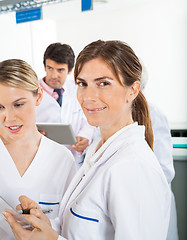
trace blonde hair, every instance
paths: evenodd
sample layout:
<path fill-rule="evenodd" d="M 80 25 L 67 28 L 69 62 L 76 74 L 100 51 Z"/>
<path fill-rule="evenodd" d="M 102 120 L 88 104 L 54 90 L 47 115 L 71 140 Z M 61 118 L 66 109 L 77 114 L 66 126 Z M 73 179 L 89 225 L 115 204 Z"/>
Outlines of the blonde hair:
<path fill-rule="evenodd" d="M 39 84 L 37 75 L 30 65 L 24 61 L 19 59 L 10 59 L 0 62 L 0 84 L 8 85 L 9 86 L 24 89 L 30 91 L 35 95 L 38 93 Z"/>

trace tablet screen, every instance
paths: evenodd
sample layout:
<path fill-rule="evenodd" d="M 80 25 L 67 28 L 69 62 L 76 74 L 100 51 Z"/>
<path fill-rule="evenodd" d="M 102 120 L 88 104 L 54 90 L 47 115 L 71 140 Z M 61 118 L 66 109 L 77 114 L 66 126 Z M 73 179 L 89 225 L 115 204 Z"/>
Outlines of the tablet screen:
<path fill-rule="evenodd" d="M 36 123 L 36 124 L 38 127 L 39 131 L 43 131 L 45 132 L 45 136 L 61 144 L 68 145 L 75 144 L 77 141 L 71 125 L 70 124 L 52 123 Z"/>

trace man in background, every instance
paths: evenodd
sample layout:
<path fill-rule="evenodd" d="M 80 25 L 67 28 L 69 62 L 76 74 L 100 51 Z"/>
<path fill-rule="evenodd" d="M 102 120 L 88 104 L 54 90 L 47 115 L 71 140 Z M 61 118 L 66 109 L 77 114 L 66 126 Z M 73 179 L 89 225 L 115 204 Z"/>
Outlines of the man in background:
<path fill-rule="evenodd" d="M 93 132 L 93 127 L 89 125 L 77 100 L 76 93 L 76 86 L 73 80 L 68 78 L 72 71 L 74 66 L 75 55 L 72 49 L 69 45 L 65 44 L 57 43 L 53 43 L 48 46 L 44 54 L 43 61 L 44 67 L 46 72 L 46 76 L 40 80 L 40 85 L 44 91 L 43 99 L 40 106 L 37 109 L 36 122 L 49 122 L 56 123 L 71 124 L 75 134 L 77 140 L 77 144 L 69 146 L 79 167 L 82 163 L 83 159 L 83 154 L 89 143 L 92 138 Z"/>

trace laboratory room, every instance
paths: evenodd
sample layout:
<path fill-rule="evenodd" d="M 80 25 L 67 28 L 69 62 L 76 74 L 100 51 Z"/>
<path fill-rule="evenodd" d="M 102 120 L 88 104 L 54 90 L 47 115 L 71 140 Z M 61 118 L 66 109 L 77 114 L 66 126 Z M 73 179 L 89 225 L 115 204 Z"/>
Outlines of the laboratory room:
<path fill-rule="evenodd" d="M 1 31 L 0 46 L 0 78 L 3 74 L 4 61 L 13 59 L 17 61 L 23 61 L 24 66 L 28 65 L 32 74 L 36 74 L 38 80 L 43 79 L 47 83 L 47 71 L 57 69 L 58 73 L 57 82 L 62 78 L 62 74 L 66 74 L 66 82 L 70 83 L 77 102 L 77 108 L 89 126 L 90 120 L 81 108 L 80 93 L 84 89 L 89 89 L 89 83 L 93 72 L 91 66 L 93 61 L 99 60 L 101 66 L 98 70 L 108 69 L 111 74 L 110 62 L 104 63 L 100 56 L 96 59 L 85 61 L 80 65 L 82 57 L 86 56 L 86 45 L 90 51 L 92 41 L 93 43 L 104 49 L 101 42 L 96 42 L 100 40 L 105 41 L 105 46 L 118 42 L 117 47 L 121 50 L 121 43 L 133 49 L 133 54 L 140 64 L 140 77 L 137 81 L 138 91 L 142 92 L 145 97 L 151 122 L 152 140 L 152 150 L 153 154 L 169 196 L 167 203 L 169 217 L 161 238 L 155 240 L 187 240 L 187 190 L 186 186 L 187 178 L 187 97 L 186 93 L 187 85 L 187 40 L 187 2 L 183 0 L 35 0 L 31 1 L 21 0 L 0 0 L 0 27 Z M 73 165 L 73 169 L 63 169 L 61 174 L 58 166 L 54 172 L 58 172 L 55 176 L 66 173 L 68 181 L 67 191 L 58 202 L 59 220 L 64 217 L 60 205 L 60 201 L 67 201 L 68 187 L 75 183 L 76 178 L 87 163 L 90 145 L 103 138 L 102 132 L 94 124 L 92 137 L 88 139 L 84 134 L 80 135 L 88 140 L 83 151 L 79 149 L 83 160 L 78 168 Z M 5 187 L 0 187 L 0 239 L 21 239 L 22 230 L 11 217 L 3 215 L 4 211 L 3 205 L 4 201 L 12 208 L 12 202 L 19 204 L 19 199 L 10 201 L 2 191 Z M 107 238 L 108 232 L 112 231 L 107 224 L 106 236 L 102 231 L 102 239 L 121 240 L 121 239 L 134 240 L 142 239 L 147 240 L 154 239 L 154 230 L 152 238 L 138 238 L 138 233 L 144 232 L 144 228 L 137 230 L 135 223 L 130 224 L 113 222 L 114 213 L 110 212 L 108 220 L 113 227 L 114 234 Z M 47 58 L 47 66 L 44 62 L 44 54 L 48 46 L 55 43 L 66 44 L 73 49 L 75 65 L 71 71 L 65 72 L 68 63 L 59 61 L 52 57 Z M 3 130 L 5 123 L 4 113 L 9 103 L 3 100 L 0 104 L 0 146 L 0 159 L 7 150 L 5 138 Z M 53 227 L 60 237 L 48 227 L 43 232 L 52 234 L 51 239 L 59 239 L 78 240 L 81 236 L 72 233 L 67 236 L 57 230 L 55 223 L 50 219 Z M 32 217 L 44 222 L 50 224 L 47 218 L 41 214 L 39 219 L 34 215 L 37 211 L 31 210 L 31 214 L 25 218 L 34 228 L 37 222 L 30 223 Z M 21 198 L 21 207 L 24 208 L 24 203 L 30 208 L 44 207 L 38 202 L 34 203 L 30 200 Z M 75 161 L 69 147 L 58 140 L 58 144 L 65 145 L 65 151 L 70 161 Z M 128 233 L 130 229 L 135 229 L 134 235 L 117 232 L 117 223 Z M 38 93 L 45 99 L 46 92 L 35 82 Z M 124 191 L 129 191 L 129 200 L 133 194 L 122 179 L 121 183 L 125 187 Z M 73 212 L 75 218 L 85 218 L 86 214 Z M 138 217 L 139 210 L 135 206 L 132 213 L 128 211 L 129 217 L 136 213 Z M 0 80 L 0 91 L 7 87 L 5 83 Z M 48 83 L 48 93 L 57 89 Z M 68 232 L 68 225 L 65 221 L 61 227 Z M 96 224 L 97 214 L 95 214 L 90 224 Z M 108 86 L 105 81 L 102 92 L 103 95 Z M 96 190 L 90 200 L 95 201 L 97 194 Z M 4 231 L 10 232 L 10 237 L 4 237 Z M 112 74 L 116 75 L 119 69 L 117 65 Z M 137 65 L 133 65 L 131 73 L 137 69 Z M 23 173 L 21 177 L 23 182 L 27 175 Z M 151 223 L 158 217 L 153 214 Z M 87 97 L 91 99 L 93 95 L 90 91 Z M 14 228 L 14 236 L 12 233 L 9 224 Z M 58 99 L 53 99 L 55 107 Z M 57 141 L 57 137 L 53 136 L 53 142 Z M 93 235 L 91 239 L 101 239 Z M 62 107 L 65 99 L 62 94 Z M 8 221 L 3 228 L 6 216 Z M 29 95 L 33 101 L 35 95 Z M 14 105 L 11 111 L 17 111 Z M 23 92 L 28 90 L 16 88 Z M 28 168 L 33 167 L 34 160 Z M 74 72 L 76 79 L 76 86 L 74 80 Z M 118 76 L 118 81 L 121 77 L 121 72 Z M 0 169 L 0 179 L 3 175 Z M 69 90 L 64 87 L 66 94 Z M 72 172 L 70 177 L 67 171 Z M 134 61 L 130 61 L 131 67 Z M 15 89 L 17 85 L 10 87 Z M 38 140 L 44 137 L 38 136 Z M 106 74 L 104 78 L 108 81 Z M 155 225 L 159 224 L 155 220 Z"/>

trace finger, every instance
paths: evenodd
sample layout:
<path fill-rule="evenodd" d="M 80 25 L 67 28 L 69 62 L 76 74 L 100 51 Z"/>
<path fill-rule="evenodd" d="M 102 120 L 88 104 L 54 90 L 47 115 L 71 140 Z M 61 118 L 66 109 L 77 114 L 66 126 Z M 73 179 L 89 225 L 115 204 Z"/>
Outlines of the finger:
<path fill-rule="evenodd" d="M 26 231 L 28 230 L 23 229 L 21 225 L 17 222 L 11 214 L 7 212 L 5 212 L 1 213 L 5 216 L 5 220 L 7 221 L 10 226 L 12 230 L 15 235 L 15 236 L 19 236 L 24 234 L 29 231 Z"/>
<path fill-rule="evenodd" d="M 38 230 L 43 230 L 45 227 L 49 225 L 49 224 L 44 221 L 44 220 L 37 217 L 33 215 L 23 215 L 26 220 L 35 228 L 40 229 Z"/>
<path fill-rule="evenodd" d="M 78 143 L 80 141 L 82 137 L 78 136 L 76 138 Z"/>
<path fill-rule="evenodd" d="M 16 210 L 22 210 L 23 209 L 21 205 L 22 204 L 20 204 L 16 206 Z"/>
<path fill-rule="evenodd" d="M 40 219 L 45 221 L 49 224 L 51 225 L 51 224 L 47 216 L 45 216 L 47 215 L 43 213 L 42 210 L 36 209 L 31 209 L 30 212 L 30 214 L 35 216 Z"/>
<path fill-rule="evenodd" d="M 82 137 L 77 136 L 76 138 L 77 142 L 74 144 L 69 146 L 71 146 L 71 148 L 72 148 L 76 150 L 77 149 L 75 149 L 81 138 Z"/>
<path fill-rule="evenodd" d="M 85 148 L 81 147 L 77 147 L 73 148 L 73 149 L 81 153 L 83 153 L 83 152 Z"/>
<path fill-rule="evenodd" d="M 77 144 L 75 145 L 78 147 L 84 147 L 89 145 L 89 142 L 87 141 L 82 141 Z"/>
<path fill-rule="evenodd" d="M 76 151 L 78 151 L 82 152 L 87 148 L 88 144 L 82 144 L 84 145 L 80 144 L 82 145 L 76 146 Z M 75 148 L 74 147 L 74 149 L 75 149 Z"/>
<path fill-rule="evenodd" d="M 89 140 L 85 138 L 82 138 L 82 139 L 74 145 L 78 146 L 82 146 L 87 145 L 89 144 Z"/>
<path fill-rule="evenodd" d="M 24 195 L 21 195 L 19 198 L 20 204 L 21 202 L 20 206 L 21 204 L 21 209 L 34 209 L 32 208 L 36 209 L 40 209 L 40 207 L 36 202 Z"/>

